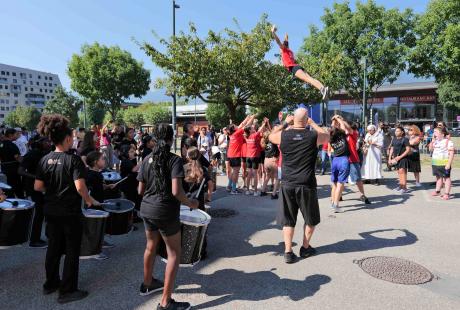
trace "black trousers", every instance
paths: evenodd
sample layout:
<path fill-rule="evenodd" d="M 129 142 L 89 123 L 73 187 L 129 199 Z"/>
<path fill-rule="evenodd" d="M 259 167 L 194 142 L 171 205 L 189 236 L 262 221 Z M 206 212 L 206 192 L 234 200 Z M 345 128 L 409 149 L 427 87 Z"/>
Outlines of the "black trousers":
<path fill-rule="evenodd" d="M 46 216 L 47 222 L 46 232 L 48 239 L 48 245 L 45 264 L 46 274 L 46 281 L 44 285 L 47 288 L 54 288 L 58 287 L 61 294 L 73 292 L 78 289 L 79 256 L 80 252 L 82 232 L 82 222 L 80 216 Z M 61 280 L 59 275 L 60 265 L 60 259 L 63 254 L 65 254 L 63 273 Z"/>
<path fill-rule="evenodd" d="M 43 193 L 34 191 L 30 191 L 28 194 L 34 202 L 35 204 L 35 212 L 32 226 L 31 233 L 30 242 L 36 242 L 40 240 L 41 238 L 42 226 L 44 219 L 43 209 L 44 201 Z"/>
<path fill-rule="evenodd" d="M 6 175 L 7 179 L 7 184 L 11 186 L 12 188 L 11 190 L 5 191 L 9 194 L 7 195 L 10 196 L 14 195 L 19 199 L 23 199 L 25 198 L 23 185 L 22 182 L 21 176 L 16 172 L 17 170 L 15 171 L 5 171 L 4 174 Z"/>

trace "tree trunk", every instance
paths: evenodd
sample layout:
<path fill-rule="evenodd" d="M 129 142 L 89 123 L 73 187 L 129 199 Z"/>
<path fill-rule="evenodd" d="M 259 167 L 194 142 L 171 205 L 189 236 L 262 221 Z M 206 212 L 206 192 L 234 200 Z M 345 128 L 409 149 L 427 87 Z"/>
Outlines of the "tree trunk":
<path fill-rule="evenodd" d="M 229 115 L 229 120 L 232 124 L 235 121 L 236 117 L 236 106 L 231 102 L 227 103 L 226 102 L 227 109 L 228 107 Z"/>

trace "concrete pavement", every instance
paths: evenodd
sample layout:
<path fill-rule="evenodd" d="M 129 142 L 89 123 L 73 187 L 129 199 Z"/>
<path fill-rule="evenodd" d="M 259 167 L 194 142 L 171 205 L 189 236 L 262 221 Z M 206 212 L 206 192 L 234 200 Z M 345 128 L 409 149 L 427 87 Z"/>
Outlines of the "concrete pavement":
<path fill-rule="evenodd" d="M 180 268 L 175 299 L 192 302 L 194 309 L 281 309 L 285 308 L 297 309 L 460 309 L 460 244 L 458 240 L 460 219 L 460 169 L 453 172 L 455 200 L 445 201 L 429 196 L 431 177 L 428 167 L 422 167 L 427 171 L 422 174 L 423 187 L 402 195 L 391 190 L 396 184 L 395 173 L 385 173 L 387 180 L 383 185 L 365 185 L 366 193 L 374 204 L 368 206 L 359 201 L 356 187 L 350 186 L 344 196 L 344 214 L 333 214 L 329 209 L 328 190 L 328 176 L 318 176 L 320 204 L 322 221 L 313 238 L 312 245 L 317 248 L 319 254 L 291 265 L 284 264 L 282 255 L 283 247 L 281 232 L 275 224 L 278 203 L 267 197 L 229 196 L 220 188 L 212 207 L 231 209 L 239 212 L 235 217 L 213 219 L 209 228 L 208 248 L 209 258 L 193 268 Z M 80 287 L 90 291 L 88 299 L 62 306 L 56 304 L 57 295 L 43 296 L 40 289 L 44 279 L 44 263 L 45 251 L 20 246 L 0 251 L 0 309 L 156 309 L 160 294 L 143 297 L 139 296 L 138 291 L 142 275 L 142 258 L 145 241 L 142 226 L 138 224 L 141 229 L 128 235 L 111 238 L 116 247 L 107 251 L 111 259 L 105 261 L 81 260 Z M 353 261 L 370 256 L 390 256 L 408 259 L 425 266 L 436 275 L 437 279 L 425 285 L 413 286 L 398 285 L 373 278 L 361 270 Z M 165 264 L 157 260 L 154 276 L 162 278 Z M 295 238 L 297 253 L 302 239 L 301 224 L 297 227 Z M 225 179 L 219 176 L 219 184 L 224 185 Z"/>

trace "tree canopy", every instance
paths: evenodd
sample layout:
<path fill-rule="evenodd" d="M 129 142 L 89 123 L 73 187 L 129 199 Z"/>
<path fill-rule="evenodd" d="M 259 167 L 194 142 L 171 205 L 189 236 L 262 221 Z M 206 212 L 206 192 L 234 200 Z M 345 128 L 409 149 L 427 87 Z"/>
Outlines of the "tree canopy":
<path fill-rule="evenodd" d="M 243 121 L 246 115 L 246 110 L 244 106 L 239 106 L 236 110 L 235 119 L 231 119 L 227 108 L 224 104 L 218 103 L 209 103 L 206 110 L 206 118 L 209 123 L 215 127 L 220 129 L 230 124 L 230 121 L 238 125 L 242 121 Z"/>
<path fill-rule="evenodd" d="M 19 106 L 13 111 L 12 111 L 6 116 L 5 121 L 6 124 L 11 127 L 24 127 L 30 131 L 34 130 L 38 124 L 40 120 L 41 114 L 36 108 L 27 106 Z"/>
<path fill-rule="evenodd" d="M 127 99 L 132 96 L 139 98 L 147 93 L 151 81 L 149 71 L 143 68 L 143 64 L 134 59 L 129 52 L 123 50 L 116 46 L 109 47 L 96 43 L 92 45 L 83 45 L 81 51 L 80 55 L 74 53 L 68 65 L 68 73 L 71 80 L 71 88 L 85 98 L 96 104 L 102 105 L 115 119 L 117 111 L 121 108 L 121 104 Z"/>
<path fill-rule="evenodd" d="M 165 87 L 171 92 L 175 91 L 181 96 L 200 99 L 207 103 L 224 105 L 228 110 L 231 119 L 235 119 L 238 107 L 250 106 L 259 107 L 276 106 L 280 108 L 289 103 L 296 103 L 305 102 L 312 98 L 310 90 L 300 82 L 290 76 L 284 68 L 269 61 L 265 57 L 271 46 L 272 42 L 269 23 L 265 14 L 250 32 L 243 32 L 235 20 L 238 31 L 227 28 L 220 32 L 209 31 L 205 38 L 198 37 L 195 25 L 191 23 L 187 34 L 183 32 L 168 41 L 161 38 L 160 43 L 164 48 L 164 53 L 152 44 L 144 43 L 140 46 L 151 57 L 153 62 L 165 71 L 167 77 L 157 81 L 156 87 Z"/>
<path fill-rule="evenodd" d="M 62 114 L 70 120 L 71 126 L 75 127 L 79 125 L 79 120 L 78 113 L 82 106 L 82 101 L 78 98 L 65 90 L 63 87 L 57 87 L 55 91 L 54 98 L 50 100 L 45 103 L 45 107 L 43 111 L 44 114 L 55 114 L 53 113 Z"/>
<path fill-rule="evenodd" d="M 415 17 L 412 11 L 408 9 L 402 12 L 396 9 L 386 9 L 382 6 L 377 5 L 374 0 L 370 0 L 364 3 L 357 2 L 355 11 L 352 10 L 348 1 L 344 3 L 334 3 L 333 8 L 325 8 L 325 13 L 321 18 L 323 25 L 321 30 L 314 26 L 310 26 L 310 35 L 305 38 L 299 54 L 299 60 L 312 75 L 319 78 L 324 83 L 334 90 L 346 90 L 351 97 L 360 98 L 363 91 L 363 68 L 360 63 L 363 56 L 367 61 L 367 93 L 372 93 L 373 89 L 378 87 L 387 82 L 392 84 L 407 67 L 406 58 L 410 49 L 415 43 L 415 37 L 412 31 Z"/>

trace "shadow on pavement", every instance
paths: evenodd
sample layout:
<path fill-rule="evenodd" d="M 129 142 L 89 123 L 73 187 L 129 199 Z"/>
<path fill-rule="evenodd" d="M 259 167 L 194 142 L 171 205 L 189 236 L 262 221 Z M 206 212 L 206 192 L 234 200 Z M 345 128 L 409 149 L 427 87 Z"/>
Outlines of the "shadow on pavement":
<path fill-rule="evenodd" d="M 412 195 L 408 194 L 394 194 L 390 195 L 381 196 L 373 197 L 369 197 L 371 204 L 367 205 L 365 204 L 361 204 L 353 206 L 344 206 L 344 212 L 349 212 L 358 211 L 364 209 L 375 209 L 393 206 L 394 205 L 404 204 Z M 343 201 L 346 201 L 345 197 Z"/>
<path fill-rule="evenodd" d="M 405 229 L 383 229 L 366 232 L 363 232 L 359 234 L 363 239 L 346 239 L 333 244 L 322 246 L 316 248 L 319 254 L 338 253 L 347 253 L 367 251 L 385 248 L 411 245 L 418 241 L 417 236 Z M 375 236 L 373 234 L 384 232 L 390 232 L 393 231 L 400 231 L 404 233 L 404 236 L 400 236 L 393 239 L 380 238 Z"/>
<path fill-rule="evenodd" d="M 312 296 L 319 291 L 322 285 L 329 283 L 331 279 L 329 276 L 318 274 L 311 275 L 302 280 L 283 279 L 271 271 L 245 272 L 233 269 L 224 269 L 208 275 L 204 274 L 194 274 L 190 282 L 200 286 L 199 288 L 187 289 L 179 289 L 175 291 L 178 293 L 204 293 L 209 296 L 222 296 L 214 300 L 197 305 L 194 305 L 193 309 L 203 309 L 212 308 L 235 300 L 250 301 L 261 301 L 270 299 L 276 297 L 285 296 L 294 301 L 298 301 Z"/>

